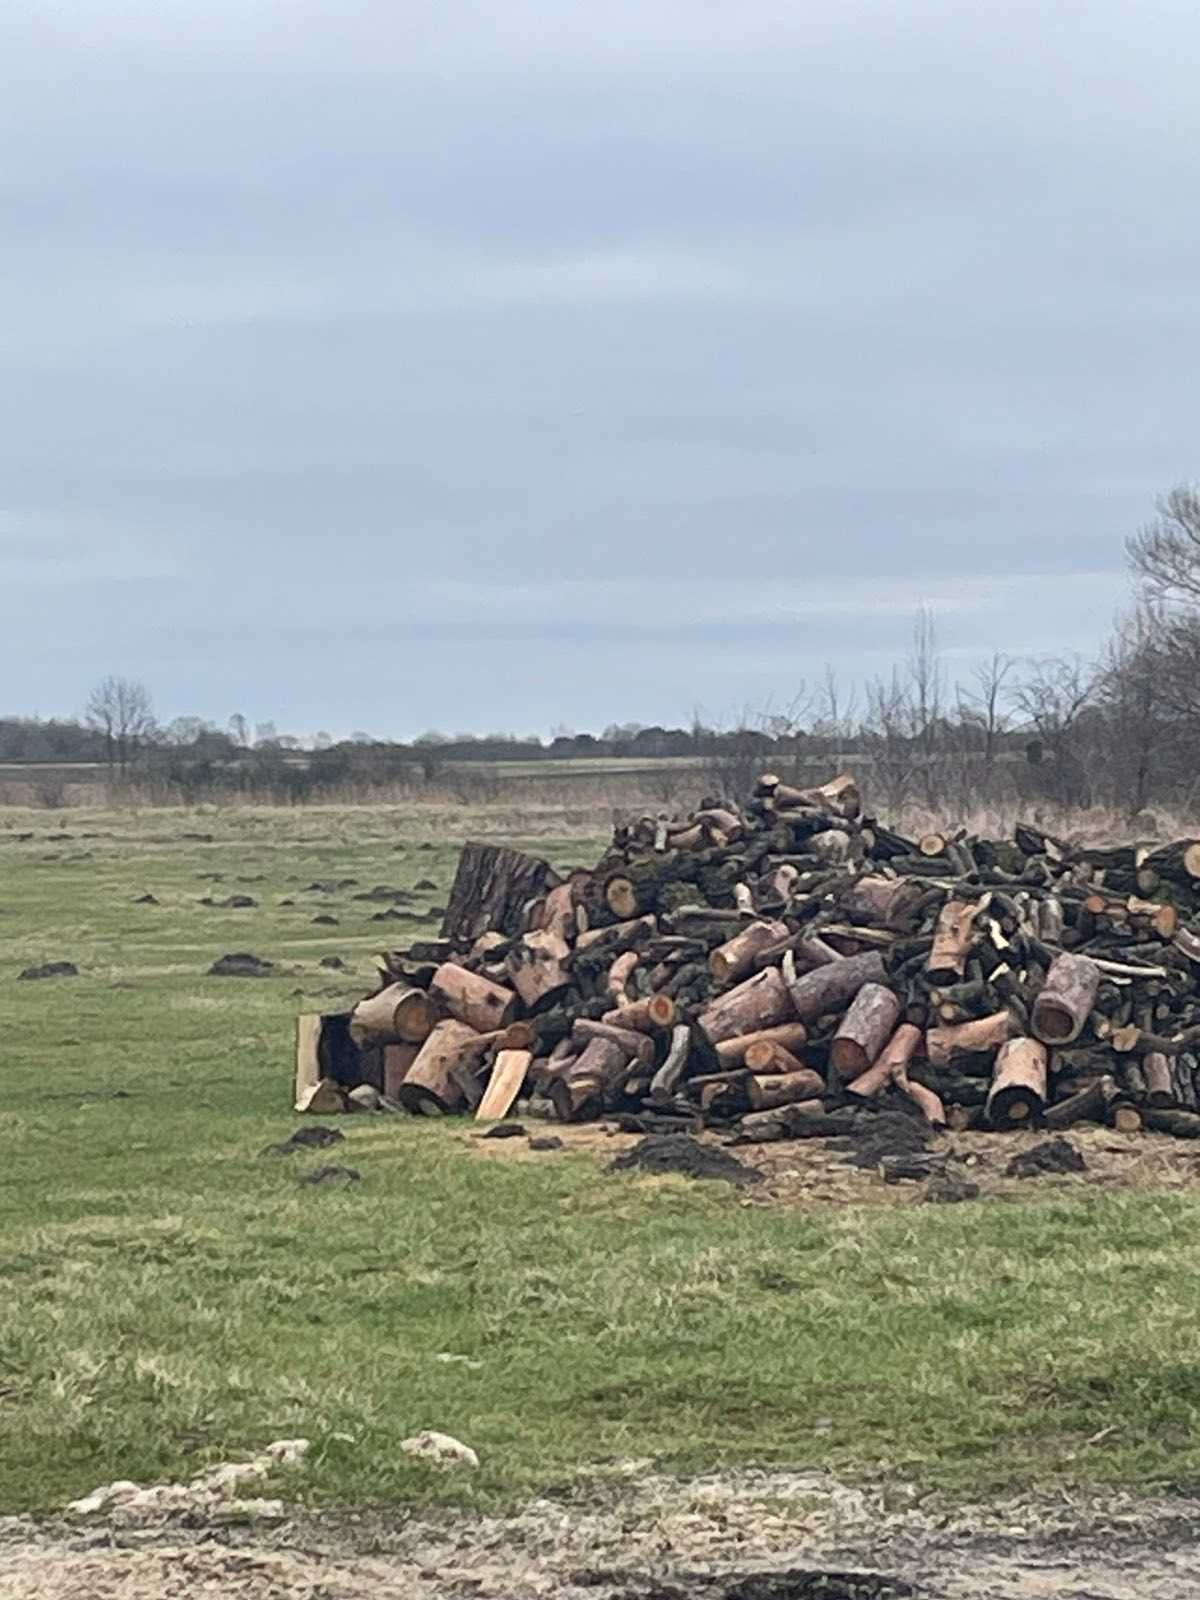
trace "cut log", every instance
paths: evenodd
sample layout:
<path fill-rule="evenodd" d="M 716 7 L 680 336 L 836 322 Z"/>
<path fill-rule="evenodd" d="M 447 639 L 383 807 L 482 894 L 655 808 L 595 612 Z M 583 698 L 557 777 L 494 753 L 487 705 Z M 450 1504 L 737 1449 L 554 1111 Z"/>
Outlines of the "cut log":
<path fill-rule="evenodd" d="M 778 969 L 768 968 L 741 983 L 714 1001 L 699 1015 L 699 1025 L 712 1045 L 796 1018 L 792 999 Z"/>
<path fill-rule="evenodd" d="M 486 1032 L 505 1026 L 514 1019 L 518 1003 L 517 996 L 509 990 L 454 963 L 445 963 L 437 969 L 430 985 L 430 995 L 438 1001 L 451 1018 L 470 1027 L 477 1032 Z"/>
<path fill-rule="evenodd" d="M 1009 1012 L 1004 1010 L 983 1018 L 949 1027 L 930 1028 L 926 1034 L 926 1052 L 928 1059 L 934 1066 L 949 1067 L 956 1056 L 989 1053 L 996 1051 L 1007 1042 L 1012 1031 L 1012 1020 Z"/>
<path fill-rule="evenodd" d="M 756 1042 L 748 1046 L 742 1059 L 742 1063 L 749 1071 L 762 1075 L 785 1075 L 803 1069 L 805 1063 L 775 1039 L 761 1038 Z"/>
<path fill-rule="evenodd" d="M 425 991 L 395 982 L 374 995 L 359 1002 L 352 1011 L 349 1027 L 350 1036 L 358 1046 L 367 1047 L 392 1043 L 422 1043 L 438 1019 L 437 1007 Z"/>
<path fill-rule="evenodd" d="M 755 958 L 765 948 L 789 937 L 789 930 L 786 924 L 776 921 L 758 921 L 751 924 L 732 938 L 712 951 L 709 957 L 709 969 L 715 981 L 720 984 L 729 983 L 752 972 Z"/>
<path fill-rule="evenodd" d="M 1168 1109 L 1176 1103 L 1171 1062 L 1167 1055 L 1159 1052 L 1148 1052 L 1142 1058 L 1141 1064 L 1148 1091 L 1148 1104 L 1155 1109 Z"/>
<path fill-rule="evenodd" d="M 761 1042 L 768 1042 L 779 1045 L 790 1052 L 794 1052 L 807 1042 L 807 1029 L 803 1023 L 785 1023 L 749 1034 L 726 1039 L 716 1044 L 716 1053 L 723 1065 L 730 1067 L 744 1064 L 746 1052 L 752 1045 Z"/>
<path fill-rule="evenodd" d="M 383 1047 L 384 1069 L 384 1083 L 383 1094 L 393 1100 L 399 1099 L 399 1089 L 419 1053 L 420 1045 L 407 1043 L 388 1044 Z"/>
<path fill-rule="evenodd" d="M 674 1027 L 678 1018 L 678 1007 L 674 999 L 664 994 L 655 994 L 641 1000 L 626 1003 L 602 1016 L 601 1020 L 608 1024 L 642 1032 L 650 1033 Z"/>
<path fill-rule="evenodd" d="M 1108 1108 L 1117 1091 L 1114 1079 L 1106 1074 L 1068 1097 L 1047 1108 L 1042 1117 L 1043 1124 L 1049 1130 L 1059 1131 L 1082 1122 L 1093 1122 L 1103 1126 L 1108 1120 Z"/>
<path fill-rule="evenodd" d="M 530 931 L 515 941 L 506 959 L 505 968 L 507 976 L 528 1010 L 534 1012 L 550 1006 L 569 984 L 570 946 L 558 932 L 545 929 Z"/>
<path fill-rule="evenodd" d="M 809 808 L 848 820 L 856 820 L 861 810 L 861 794 L 855 781 L 849 774 L 842 774 L 825 785 L 808 789 L 796 789 L 776 781 L 770 793 L 776 807 L 781 810 Z"/>
<path fill-rule="evenodd" d="M 843 958 L 796 977 L 786 989 L 789 994 L 793 1015 L 801 1021 L 808 1022 L 846 1006 L 867 983 L 881 983 L 885 975 L 884 960 L 876 950 L 861 955 Z M 771 1020 L 783 1021 L 783 1016 Z"/>
<path fill-rule="evenodd" d="M 976 920 L 987 908 L 991 896 L 986 895 L 977 901 L 948 900 L 939 916 L 935 930 L 933 946 L 926 964 L 926 975 L 930 982 L 941 985 L 955 982 L 963 977 L 967 959 L 976 936 Z"/>
<path fill-rule="evenodd" d="M 1034 1036 L 1043 1043 L 1055 1045 L 1067 1044 L 1079 1037 L 1092 1011 L 1100 981 L 1100 969 L 1088 956 L 1065 952 L 1056 957 L 1050 968 L 1044 985 L 1034 1001 L 1031 1016 L 1031 1025 Z"/>
<path fill-rule="evenodd" d="M 609 1040 L 618 1046 L 628 1058 L 637 1060 L 646 1065 L 652 1065 L 655 1055 L 654 1039 L 643 1033 L 585 1018 L 577 1018 L 572 1026 L 572 1042 L 586 1043 L 597 1038 Z"/>
<path fill-rule="evenodd" d="M 939 1096 L 927 1086 L 909 1078 L 906 1072 L 901 1069 L 893 1073 L 893 1081 L 896 1087 L 916 1104 L 926 1122 L 932 1127 L 942 1130 L 946 1125 L 946 1113 L 945 1108 Z"/>
<path fill-rule="evenodd" d="M 536 924 L 538 928 L 557 935 L 569 943 L 573 941 L 576 931 L 575 903 L 577 886 L 574 881 L 567 881 L 550 890 L 543 901 L 537 915 Z"/>
<path fill-rule="evenodd" d="M 1200 840 L 1183 840 L 1157 848 L 1146 856 L 1142 865 L 1157 872 L 1162 877 L 1190 886 L 1200 880 Z"/>
<path fill-rule="evenodd" d="M 614 949 L 630 942 L 641 932 L 653 932 L 657 926 L 654 914 L 632 920 L 581 932 L 576 940 L 576 949 L 581 951 L 600 945 L 611 943 Z"/>
<path fill-rule="evenodd" d="M 777 1075 L 755 1075 L 750 1078 L 746 1091 L 752 1108 L 757 1112 L 819 1097 L 824 1089 L 824 1083 L 819 1074 L 806 1067 L 788 1073 Z"/>
<path fill-rule="evenodd" d="M 466 1023 L 450 1018 L 438 1023 L 421 1046 L 419 1053 L 399 1087 L 396 1098 L 410 1111 L 431 1115 L 453 1112 L 463 1106 L 466 1097 L 456 1071 L 465 1063 L 477 1059 L 478 1032 Z"/>
<path fill-rule="evenodd" d="M 1045 1108 L 1048 1066 L 1047 1050 L 1040 1040 L 1022 1037 L 1009 1040 L 998 1052 L 986 1107 L 988 1121 L 994 1128 L 1029 1127 L 1042 1117 Z"/>
<path fill-rule="evenodd" d="M 468 949 L 480 934 L 493 929 L 512 937 L 524 930 L 527 908 L 559 883 L 557 876 L 547 862 L 506 847 L 470 842 L 462 850 L 441 929 L 442 937 L 461 949 Z"/>
<path fill-rule="evenodd" d="M 687 1025 L 676 1025 L 673 1030 L 667 1055 L 652 1079 L 649 1088 L 650 1099 L 657 1104 L 668 1102 L 673 1098 L 686 1070 L 691 1050 L 691 1033 Z"/>
<path fill-rule="evenodd" d="M 503 1050 L 497 1053 L 486 1089 L 476 1111 L 476 1120 L 498 1120 L 505 1116 L 518 1096 L 533 1058 L 530 1050 Z"/>
<path fill-rule="evenodd" d="M 325 1078 L 306 1086 L 296 1100 L 295 1109 L 298 1113 L 320 1115 L 339 1114 L 347 1109 L 344 1089 L 334 1080 Z"/>
<path fill-rule="evenodd" d="M 900 1073 L 905 1071 L 921 1040 L 921 1030 L 912 1024 L 904 1023 L 897 1028 L 871 1065 L 846 1086 L 848 1093 L 859 1099 L 873 1099 Z"/>
<path fill-rule="evenodd" d="M 878 983 L 866 984 L 859 990 L 835 1035 L 830 1052 L 830 1061 L 835 1072 L 844 1080 L 850 1080 L 862 1074 L 875 1062 L 894 1031 L 901 1012 L 901 1003 L 891 990 Z"/>
<path fill-rule="evenodd" d="M 851 1125 L 849 1117 L 830 1116 L 822 1099 L 792 1103 L 769 1111 L 751 1112 L 741 1118 L 737 1127 L 737 1143 L 764 1143 L 787 1139 L 837 1136 L 848 1132 Z"/>
<path fill-rule="evenodd" d="M 297 1110 L 308 1109 L 300 1103 L 309 1098 L 323 1076 L 320 1058 L 320 1046 L 322 1030 L 322 1018 L 320 1014 L 300 1014 L 296 1020 L 296 1046 L 293 1099 Z"/>
<path fill-rule="evenodd" d="M 918 841 L 918 850 L 921 855 L 930 858 L 942 857 L 946 852 L 948 842 L 945 835 L 935 832 L 930 832 L 921 836 Z"/>
<path fill-rule="evenodd" d="M 848 860 L 851 847 L 851 835 L 839 829 L 831 829 L 811 836 L 807 841 L 807 850 L 827 864 L 834 865 L 842 864 Z"/>
<path fill-rule="evenodd" d="M 839 903 L 842 912 L 850 922 L 876 928 L 892 929 L 902 927 L 924 897 L 924 891 L 920 884 L 904 879 L 869 875 L 858 878 L 841 897 Z"/>
<path fill-rule="evenodd" d="M 625 1006 L 628 982 L 639 963 L 640 958 L 637 951 L 627 951 L 617 956 L 612 963 L 607 974 L 606 988 L 620 1006 Z"/>
<path fill-rule="evenodd" d="M 548 1093 L 558 1120 L 566 1122 L 584 1120 L 602 1110 L 606 1099 L 616 1091 L 628 1070 L 630 1057 L 618 1044 L 607 1038 L 595 1037 L 590 1039 L 572 1066 L 548 1085 Z"/>

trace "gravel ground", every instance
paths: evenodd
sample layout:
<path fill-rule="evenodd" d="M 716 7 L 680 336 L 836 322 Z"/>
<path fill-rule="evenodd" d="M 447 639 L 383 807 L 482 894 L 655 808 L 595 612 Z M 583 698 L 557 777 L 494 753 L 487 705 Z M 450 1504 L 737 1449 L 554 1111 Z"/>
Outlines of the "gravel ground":
<path fill-rule="evenodd" d="M 246 1600 L 430 1600 L 434 1597 L 494 1600 L 811 1600 L 891 1600 L 908 1594 L 948 1600 L 1191 1600 L 1200 1593 L 1200 1558 L 1192 1531 L 1200 1525 L 1200 1500 L 1148 1500 L 1120 1494 L 1025 1499 L 957 1509 L 946 1516 L 916 1505 L 904 1489 L 883 1494 L 847 1487 L 818 1474 L 749 1473 L 679 1482 L 654 1476 L 644 1464 L 628 1463 L 620 1473 L 593 1481 L 571 1501 L 536 1501 L 510 1517 L 457 1516 L 393 1518 L 298 1514 L 270 1523 L 216 1523 L 199 1516 L 67 1524 L 0 1520 L 0 1597 L 24 1600 L 173 1600 L 218 1596 Z"/>

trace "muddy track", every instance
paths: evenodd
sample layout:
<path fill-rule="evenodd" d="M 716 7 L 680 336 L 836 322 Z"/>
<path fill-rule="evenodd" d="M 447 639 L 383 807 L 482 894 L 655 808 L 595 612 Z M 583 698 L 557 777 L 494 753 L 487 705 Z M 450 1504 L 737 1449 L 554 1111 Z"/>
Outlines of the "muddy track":
<path fill-rule="evenodd" d="M 513 1516 L 369 1517 L 300 1514 L 273 1524 L 238 1525 L 183 1519 L 76 1525 L 15 1519 L 0 1522 L 0 1596 L 5 1600 L 174 1600 L 219 1596 L 240 1600 L 517 1600 L 875 1600 L 1192 1600 L 1200 1593 L 1200 1559 L 1193 1530 L 1200 1526 L 1200 1500 L 1145 1500 L 1129 1495 L 1039 1497 L 967 1508 L 942 1516 L 893 1491 L 885 1498 L 815 1474 L 751 1473 L 674 1482 L 631 1464 L 622 1477 L 599 1479 L 569 1501 L 535 1501 Z"/>

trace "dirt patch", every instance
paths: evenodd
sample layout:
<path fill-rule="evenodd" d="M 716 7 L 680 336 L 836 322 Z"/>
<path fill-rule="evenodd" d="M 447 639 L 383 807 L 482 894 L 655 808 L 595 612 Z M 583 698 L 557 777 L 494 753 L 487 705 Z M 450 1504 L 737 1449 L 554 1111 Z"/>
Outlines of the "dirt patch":
<path fill-rule="evenodd" d="M 268 977 L 275 971 L 275 964 L 250 952 L 236 952 L 224 955 L 214 962 L 208 970 L 208 975 L 228 977 Z"/>
<path fill-rule="evenodd" d="M 1193 1531 L 1200 1500 L 1146 1500 L 1119 1493 L 1030 1496 L 958 1508 L 920 1506 L 910 1488 L 892 1474 L 887 1489 L 860 1489 L 815 1472 L 750 1472 L 681 1481 L 658 1476 L 647 1461 L 618 1462 L 562 1498 L 535 1500 L 510 1515 L 318 1515 L 289 1510 L 279 1521 L 225 1523 L 210 1516 L 152 1515 L 137 1523 L 36 1524 L 27 1518 L 0 1522 L 0 1600 L 191 1600 L 214 1595 L 238 1600 L 567 1600 L 984 1600 L 1194 1600 L 1197 1589 Z"/>
<path fill-rule="evenodd" d="M 1007 1176 L 1019 1178 L 1028 1178 L 1051 1174 L 1081 1173 L 1087 1170 L 1087 1164 L 1082 1154 L 1066 1138 L 1059 1137 L 1046 1141 L 1016 1155 L 1004 1169 Z"/>
<path fill-rule="evenodd" d="M 334 1165 L 327 1165 L 316 1168 L 302 1176 L 299 1180 L 302 1185 L 346 1188 L 361 1181 L 361 1172 L 353 1168 Z"/>
<path fill-rule="evenodd" d="M 651 1175 L 677 1174 L 695 1179 L 717 1179 L 740 1185 L 762 1182 L 762 1175 L 753 1168 L 744 1164 L 718 1145 L 701 1141 L 688 1134 L 648 1134 L 631 1149 L 616 1157 L 608 1167 L 609 1172 L 633 1171 Z"/>
<path fill-rule="evenodd" d="M 259 1154 L 265 1155 L 289 1155 L 308 1149 L 326 1148 L 345 1141 L 345 1135 L 338 1130 L 319 1125 L 300 1127 L 286 1140 L 266 1146 Z"/>
<path fill-rule="evenodd" d="M 883 1111 L 874 1116 L 864 1120 L 861 1130 L 850 1136 L 851 1149 L 844 1158 L 850 1165 L 866 1169 L 877 1169 L 886 1158 L 904 1156 L 925 1151 L 932 1141 L 932 1132 L 925 1122 L 898 1112 Z"/>
<path fill-rule="evenodd" d="M 80 975 L 77 966 L 70 961 L 53 961 L 24 969 L 19 975 L 19 980 L 33 981 Z"/>

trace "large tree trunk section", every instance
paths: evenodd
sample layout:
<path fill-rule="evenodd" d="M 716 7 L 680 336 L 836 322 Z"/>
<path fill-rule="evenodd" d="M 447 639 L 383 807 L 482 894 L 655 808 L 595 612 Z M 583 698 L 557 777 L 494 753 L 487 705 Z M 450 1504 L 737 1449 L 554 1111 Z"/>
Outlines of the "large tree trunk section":
<path fill-rule="evenodd" d="M 756 955 L 769 946 L 789 937 L 789 930 L 785 923 L 774 921 L 762 921 L 753 923 L 711 952 L 708 964 L 715 983 L 725 984 L 751 973 Z"/>
<path fill-rule="evenodd" d="M 571 1068 L 549 1084 L 549 1095 L 558 1120 L 565 1122 L 585 1120 L 603 1110 L 605 1101 L 619 1086 L 628 1068 L 630 1055 L 609 1038 L 592 1037 Z"/>
<path fill-rule="evenodd" d="M 1146 856 L 1142 866 L 1157 872 L 1160 876 L 1190 887 L 1200 883 L 1200 841 L 1184 840 L 1160 847 Z"/>
<path fill-rule="evenodd" d="M 881 983 L 885 976 L 884 961 L 876 950 L 861 955 L 843 958 L 797 977 L 785 990 L 789 992 L 794 1016 L 805 1023 L 846 1006 L 867 983 Z M 787 1020 L 780 1016 L 772 1021 Z"/>
<path fill-rule="evenodd" d="M 920 885 L 909 880 L 865 875 L 857 879 L 841 897 L 839 903 L 843 915 L 849 922 L 876 928 L 898 929 L 903 927 L 923 897 L 924 891 Z"/>
<path fill-rule="evenodd" d="M 497 984 L 454 963 L 445 963 L 437 969 L 430 986 L 430 993 L 456 1021 L 467 1024 L 477 1032 L 486 1032 L 505 1026 L 514 1019 L 518 1003 L 516 995 Z"/>
<path fill-rule="evenodd" d="M 528 1050 L 501 1050 L 495 1058 L 488 1084 L 476 1111 L 476 1120 L 497 1120 L 505 1117 L 519 1094 L 532 1060 L 532 1053 Z"/>
<path fill-rule="evenodd" d="M 859 990 L 835 1035 L 830 1052 L 830 1059 L 834 1069 L 843 1080 L 851 1080 L 865 1072 L 878 1057 L 893 1033 L 901 1012 L 901 1003 L 892 991 L 877 983 L 867 983 Z"/>
<path fill-rule="evenodd" d="M 396 982 L 357 1004 L 351 1014 L 349 1029 L 351 1038 L 361 1047 L 399 1043 L 422 1043 L 438 1019 L 436 1006 L 425 991 Z"/>
<path fill-rule="evenodd" d="M 714 1001 L 699 1015 L 699 1025 L 712 1045 L 794 1019 L 795 1013 L 791 997 L 778 969 L 768 968 L 743 982 Z"/>
<path fill-rule="evenodd" d="M 527 1009 L 532 1012 L 547 1008 L 567 987 L 570 980 L 569 969 L 570 949 L 566 941 L 559 933 L 548 930 L 536 930 L 528 933 L 515 942 L 508 955 L 505 963 L 507 975 Z"/>
<path fill-rule="evenodd" d="M 819 1097 L 825 1088 L 820 1075 L 811 1069 L 801 1068 L 785 1074 L 768 1076 L 764 1075 L 751 1076 L 747 1088 L 748 1100 L 755 1111 L 774 1109 L 778 1107 Z"/>
<path fill-rule="evenodd" d="M 1008 1041 L 1012 1032 L 1012 1019 L 1009 1012 L 1004 1010 L 976 1020 L 950 1026 L 929 1029 L 926 1035 L 926 1055 L 931 1064 L 938 1067 L 950 1067 L 957 1056 L 991 1053 L 996 1051 Z"/>
<path fill-rule="evenodd" d="M 642 1032 L 652 1033 L 674 1027 L 678 1018 L 678 1007 L 675 1000 L 664 994 L 655 994 L 641 1000 L 627 1003 L 603 1015 L 601 1021 L 611 1025 Z"/>
<path fill-rule="evenodd" d="M 1050 968 L 1045 983 L 1034 1002 L 1031 1017 L 1032 1032 L 1038 1040 L 1051 1045 L 1068 1044 L 1079 1037 L 1092 1011 L 1100 981 L 1100 968 L 1086 956 L 1066 952 L 1057 956 Z"/>
<path fill-rule="evenodd" d="M 987 906 L 990 897 L 985 896 L 978 902 L 949 900 L 943 908 L 936 925 L 933 946 L 926 965 L 926 975 L 930 982 L 939 985 L 951 983 L 963 978 L 967 959 L 976 936 L 976 919 Z"/>
<path fill-rule="evenodd" d="M 869 1067 L 846 1086 L 848 1093 L 859 1099 L 874 1099 L 898 1075 L 906 1072 L 908 1064 L 921 1040 L 921 1030 L 912 1024 L 903 1023 L 897 1028 Z"/>
<path fill-rule="evenodd" d="M 1009 1040 L 998 1053 L 986 1106 L 987 1119 L 994 1128 L 1029 1127 L 1042 1117 L 1045 1108 L 1048 1066 L 1047 1049 L 1039 1040 L 1023 1037 Z"/>
<path fill-rule="evenodd" d="M 478 1042 L 477 1031 L 462 1021 L 447 1019 L 437 1024 L 422 1045 L 418 1055 L 398 1089 L 397 1098 L 410 1111 L 431 1115 L 453 1112 L 463 1105 L 466 1097 L 457 1075 L 460 1066 L 477 1058 Z"/>
<path fill-rule="evenodd" d="M 716 1053 L 723 1066 L 730 1068 L 744 1064 L 746 1052 L 752 1046 L 759 1043 L 775 1044 L 790 1052 L 794 1052 L 807 1042 L 807 1027 L 801 1023 L 786 1023 L 752 1033 L 723 1040 L 715 1046 Z"/>
<path fill-rule="evenodd" d="M 549 863 L 509 848 L 472 842 L 463 846 L 442 927 L 442 937 L 453 941 L 457 948 L 466 949 L 484 932 L 494 928 L 512 937 L 524 930 L 527 908 L 559 883 Z"/>

